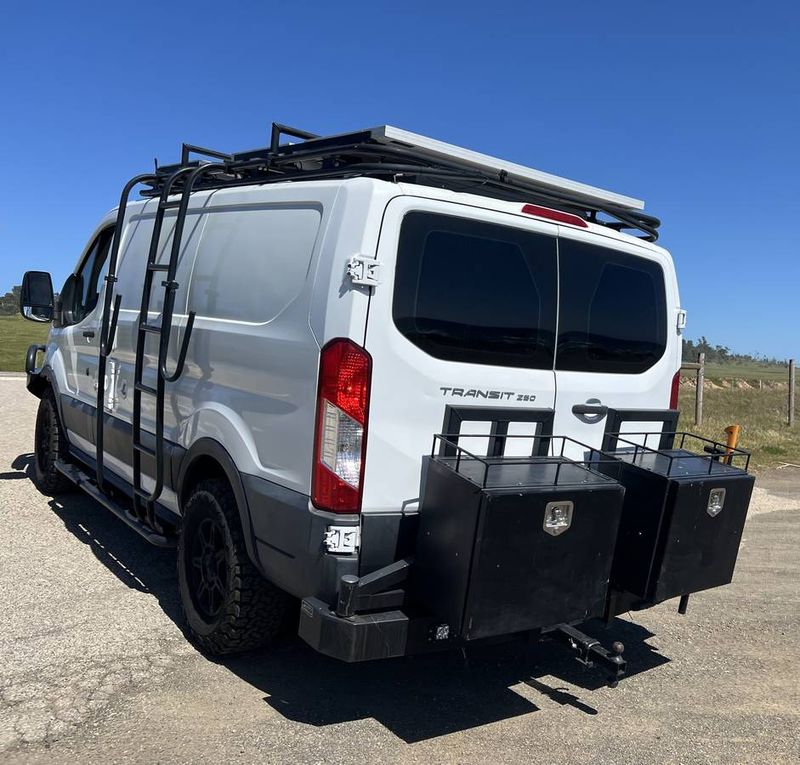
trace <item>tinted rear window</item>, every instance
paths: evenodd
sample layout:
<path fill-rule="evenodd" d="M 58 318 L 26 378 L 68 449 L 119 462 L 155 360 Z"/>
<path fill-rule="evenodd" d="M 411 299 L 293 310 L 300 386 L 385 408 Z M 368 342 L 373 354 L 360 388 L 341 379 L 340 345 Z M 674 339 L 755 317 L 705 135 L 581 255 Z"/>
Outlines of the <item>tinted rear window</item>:
<path fill-rule="evenodd" d="M 559 333 L 555 368 L 562 370 L 638 374 L 653 366 L 662 356 L 666 347 L 666 318 L 664 276 L 661 267 L 653 261 L 584 243 L 562 238 L 559 242 L 560 298 Z"/>
<path fill-rule="evenodd" d="M 393 318 L 398 329 L 414 344 L 436 358 L 472 363 L 552 370 L 554 352 L 556 277 L 556 244 L 554 238 L 510 227 L 450 216 L 413 211 L 405 216 L 401 228 L 394 289 Z"/>

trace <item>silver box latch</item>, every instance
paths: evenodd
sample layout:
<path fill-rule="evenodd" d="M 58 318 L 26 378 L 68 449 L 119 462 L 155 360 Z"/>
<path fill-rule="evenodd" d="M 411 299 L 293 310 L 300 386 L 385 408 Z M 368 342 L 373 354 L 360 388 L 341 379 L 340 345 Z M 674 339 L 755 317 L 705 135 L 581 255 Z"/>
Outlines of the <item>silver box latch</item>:
<path fill-rule="evenodd" d="M 687 311 L 683 309 L 679 309 L 677 315 L 676 326 L 678 331 L 685 329 L 687 321 Z"/>
<path fill-rule="evenodd" d="M 363 255 L 355 255 L 349 259 L 347 266 L 347 276 L 351 279 L 352 283 L 357 285 L 376 286 L 380 283 L 380 272 L 381 262 Z"/>

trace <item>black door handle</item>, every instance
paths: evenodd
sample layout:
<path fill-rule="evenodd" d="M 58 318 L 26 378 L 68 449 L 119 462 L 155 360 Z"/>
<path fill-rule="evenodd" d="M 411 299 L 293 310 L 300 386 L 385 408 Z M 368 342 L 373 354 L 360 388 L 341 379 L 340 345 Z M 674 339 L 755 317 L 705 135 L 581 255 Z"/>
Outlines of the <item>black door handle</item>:
<path fill-rule="evenodd" d="M 604 405 L 594 404 L 577 404 L 572 407 L 573 414 L 578 415 L 598 415 L 602 417 L 606 416 L 608 411 L 608 407 Z"/>
<path fill-rule="evenodd" d="M 90 339 L 95 337 L 95 331 L 93 330 L 84 330 L 82 333 L 85 338 Z"/>

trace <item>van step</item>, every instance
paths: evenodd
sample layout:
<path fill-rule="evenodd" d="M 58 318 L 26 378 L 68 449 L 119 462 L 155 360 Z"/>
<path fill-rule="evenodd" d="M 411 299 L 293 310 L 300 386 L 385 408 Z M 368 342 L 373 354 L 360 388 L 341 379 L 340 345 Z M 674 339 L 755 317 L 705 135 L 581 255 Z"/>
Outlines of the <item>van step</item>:
<path fill-rule="evenodd" d="M 55 467 L 64 475 L 90 496 L 101 504 L 123 522 L 153 545 L 160 547 L 175 547 L 176 541 L 162 534 L 157 533 L 137 519 L 131 516 L 124 506 L 120 504 L 99 489 L 94 481 L 82 470 L 76 466 L 61 460 L 55 460 Z"/>

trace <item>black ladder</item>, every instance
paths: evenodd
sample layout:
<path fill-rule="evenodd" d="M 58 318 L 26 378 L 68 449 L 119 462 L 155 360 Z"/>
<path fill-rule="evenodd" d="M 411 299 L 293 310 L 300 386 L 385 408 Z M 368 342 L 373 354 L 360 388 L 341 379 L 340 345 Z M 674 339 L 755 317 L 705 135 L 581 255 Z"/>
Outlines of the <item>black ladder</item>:
<path fill-rule="evenodd" d="M 100 492 L 105 491 L 103 474 L 104 462 L 104 438 L 106 375 L 107 359 L 113 348 L 121 301 L 121 295 L 117 294 L 112 305 L 112 297 L 117 279 L 117 265 L 124 220 L 131 193 L 135 187 L 141 184 L 151 185 L 156 182 L 157 176 L 153 174 L 142 174 L 134 177 L 124 187 L 121 195 L 108 261 L 99 345 L 97 380 L 96 418 L 95 426 L 96 430 L 96 483 Z"/>
<path fill-rule="evenodd" d="M 161 527 L 155 516 L 155 503 L 162 494 L 164 482 L 164 412 L 166 383 L 176 381 L 182 374 L 195 318 L 195 311 L 189 313 L 174 372 L 168 372 L 167 362 L 176 294 L 179 285 L 175 280 L 185 221 L 191 194 L 196 180 L 212 171 L 225 171 L 225 164 L 193 163 L 181 167 L 170 174 L 164 182 L 158 200 L 145 273 L 138 324 L 133 393 L 132 430 L 133 505 L 136 518 L 160 533 Z M 169 260 L 165 263 L 157 263 L 161 231 L 166 210 L 178 208 Z M 146 384 L 143 379 L 145 347 L 148 334 L 158 338 L 158 355 L 155 387 Z M 146 445 L 142 439 L 142 394 L 155 397 L 155 426 L 153 446 Z M 160 324 L 150 324 L 149 313 L 154 277 L 158 272 L 166 275 L 161 285 L 164 289 L 164 300 Z M 147 492 L 142 485 L 142 454 L 154 459 L 153 489 Z M 170 201 L 169 197 L 178 192 L 173 190 L 180 183 L 180 199 Z"/>

